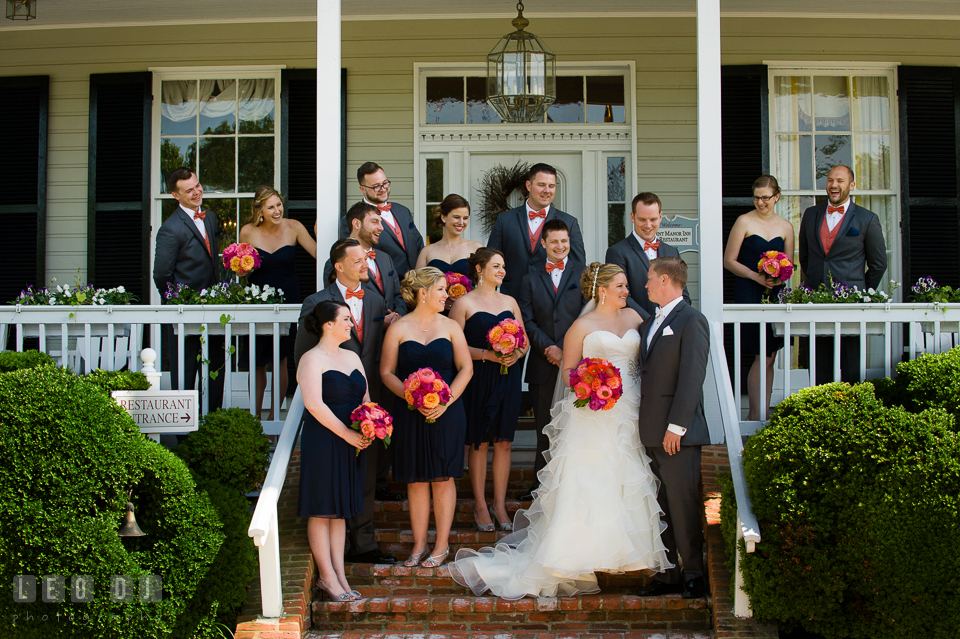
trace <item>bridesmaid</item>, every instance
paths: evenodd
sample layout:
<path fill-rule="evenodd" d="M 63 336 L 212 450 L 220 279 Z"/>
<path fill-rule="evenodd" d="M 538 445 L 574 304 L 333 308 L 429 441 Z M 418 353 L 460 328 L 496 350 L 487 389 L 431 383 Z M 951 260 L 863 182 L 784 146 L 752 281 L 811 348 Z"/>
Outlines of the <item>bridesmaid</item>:
<path fill-rule="evenodd" d="M 259 286 L 267 285 L 283 290 L 284 304 L 298 304 L 302 302 L 296 270 L 296 245 L 301 245 L 315 260 L 317 251 L 317 244 L 302 223 L 284 216 L 282 195 L 276 190 L 263 184 L 256 190 L 249 219 L 240 231 L 239 240 L 256 248 L 262 260 L 261 266 L 248 276 L 248 281 Z M 266 386 L 266 365 L 273 359 L 273 338 L 261 335 L 256 341 L 256 404 L 259 417 Z M 288 387 L 287 359 L 293 355 L 296 332 L 296 324 L 291 324 L 289 335 L 280 337 L 279 385 L 281 396 L 285 395 Z M 268 420 L 274 420 L 274 406 L 271 404 Z"/>
<path fill-rule="evenodd" d="M 755 209 L 738 217 L 730 232 L 724 254 L 724 267 L 736 276 L 734 302 L 740 304 L 759 304 L 765 296 L 775 302 L 782 286 L 779 281 L 766 277 L 758 272 L 758 263 L 763 253 L 771 250 L 783 252 L 793 261 L 794 241 L 795 234 L 793 224 L 777 214 L 775 208 L 780 198 L 780 188 L 775 177 L 764 174 L 756 180 L 753 187 Z M 755 421 L 760 418 L 760 369 L 761 365 L 759 324 L 744 324 L 742 328 L 741 340 L 743 351 L 754 358 L 748 376 L 748 393 L 749 401 L 748 420 Z M 774 336 L 772 325 L 767 323 L 765 360 L 766 372 L 766 387 L 764 397 L 768 407 L 772 390 L 776 354 L 784 345 L 783 339 Z"/>
<path fill-rule="evenodd" d="M 401 285 L 401 293 L 411 311 L 389 326 L 385 334 L 379 370 L 383 385 L 396 395 L 392 442 L 394 479 L 407 484 L 414 548 L 405 566 L 435 567 L 442 564 L 449 552 L 449 534 L 456 506 L 456 487 L 454 479 L 462 476 L 466 422 L 461 396 L 473 373 L 472 363 L 463 333 L 458 324 L 442 315 L 447 298 L 446 279 L 440 269 L 425 267 L 407 273 Z M 429 366 L 450 386 L 452 398 L 448 404 L 412 412 L 405 407 L 403 382 L 412 372 Z M 421 563 L 428 550 L 427 538 L 430 513 L 431 489 L 436 523 L 436 541 L 430 557 Z"/>
<path fill-rule="evenodd" d="M 436 224 L 444 229 L 442 239 L 428 245 L 421 250 L 417 262 L 417 268 L 428 266 L 435 267 L 444 272 L 453 272 L 468 275 L 468 258 L 475 251 L 484 245 L 479 242 L 468 240 L 462 236 L 468 225 L 470 214 L 470 205 L 464 198 L 456 194 L 448 194 L 434 212 Z M 454 300 L 448 298 L 447 309 L 451 307 Z"/>
<path fill-rule="evenodd" d="M 474 517 L 480 532 L 493 532 L 495 518 L 501 530 L 508 531 L 514 529 L 504 505 L 511 466 L 511 448 L 520 411 L 522 387 L 522 366 L 515 366 L 525 352 L 520 350 L 498 359 L 485 337 L 492 327 L 508 317 L 523 322 L 515 299 L 496 290 L 505 276 L 503 252 L 483 246 L 470 256 L 468 274 L 474 284 L 473 290 L 462 297 L 453 306 L 449 316 L 463 328 L 472 359 L 480 361 L 464 394 L 463 401 L 467 417 L 467 443 L 470 447 L 468 465 L 475 500 Z M 488 511 L 485 496 L 488 446 L 493 444 L 493 504 Z M 500 373 L 500 364 L 509 367 L 506 376 Z"/>
<path fill-rule="evenodd" d="M 345 519 L 362 513 L 367 454 L 355 452 L 366 447 L 359 432 L 349 428 L 350 414 L 361 403 L 370 401 L 365 375 L 359 355 L 339 346 L 351 338 L 352 319 L 347 305 L 337 301 L 322 301 L 304 321 L 305 329 L 320 338 L 318 344 L 303 355 L 297 373 L 305 408 L 301 437 L 301 469 L 298 516 L 308 518 L 308 541 L 320 574 L 318 586 L 335 601 L 351 601 L 361 598 L 360 593 L 350 588 L 344 570 Z"/>

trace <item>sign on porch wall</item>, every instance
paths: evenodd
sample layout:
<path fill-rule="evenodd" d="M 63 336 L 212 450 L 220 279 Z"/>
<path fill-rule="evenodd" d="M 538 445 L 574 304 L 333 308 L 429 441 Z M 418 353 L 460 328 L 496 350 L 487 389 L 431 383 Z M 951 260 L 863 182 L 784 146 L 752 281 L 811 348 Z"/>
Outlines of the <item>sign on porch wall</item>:
<path fill-rule="evenodd" d="M 129 413 L 143 433 L 151 433 L 180 434 L 196 431 L 198 427 L 198 390 L 171 391 L 145 390 L 143 391 L 115 391 L 111 393 L 119 405 Z"/>
<path fill-rule="evenodd" d="M 677 248 L 680 253 L 689 252 L 699 252 L 699 227 L 698 220 L 677 215 L 671 219 L 664 215 L 658 233 L 658 239 Z"/>

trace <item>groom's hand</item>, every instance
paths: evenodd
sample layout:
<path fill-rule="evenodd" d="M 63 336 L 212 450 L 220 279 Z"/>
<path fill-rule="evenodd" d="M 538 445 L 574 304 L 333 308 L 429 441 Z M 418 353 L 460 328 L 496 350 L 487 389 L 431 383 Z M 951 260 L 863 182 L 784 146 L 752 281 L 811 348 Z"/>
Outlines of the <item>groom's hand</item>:
<path fill-rule="evenodd" d="M 673 432 L 667 431 L 664 436 L 663 445 L 665 451 L 670 455 L 678 453 L 680 449 L 681 436 Z"/>
<path fill-rule="evenodd" d="M 562 350 L 555 345 L 549 345 L 544 352 L 547 361 L 556 366 L 560 366 L 562 362 Z"/>

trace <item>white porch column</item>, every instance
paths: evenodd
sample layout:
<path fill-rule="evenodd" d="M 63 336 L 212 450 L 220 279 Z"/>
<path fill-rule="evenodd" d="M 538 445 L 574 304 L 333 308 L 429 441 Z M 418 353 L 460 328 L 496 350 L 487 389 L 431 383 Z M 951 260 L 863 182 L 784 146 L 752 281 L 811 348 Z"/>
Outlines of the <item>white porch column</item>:
<path fill-rule="evenodd" d="M 317 271 L 317 290 L 324 288 L 322 281 L 322 271 L 330 246 L 338 236 L 339 218 L 340 189 L 345 187 L 340 182 L 341 115 L 340 110 L 341 80 L 341 13 L 339 0 L 317 0 L 317 167 L 317 228 L 318 248 Z"/>
<path fill-rule="evenodd" d="M 721 94 L 720 52 L 720 0 L 697 0 L 697 63 L 698 77 L 697 100 L 698 142 L 698 184 L 700 243 L 700 310 L 710 320 L 722 321 L 723 277 L 722 250 L 722 205 L 721 130 L 720 98 Z"/>

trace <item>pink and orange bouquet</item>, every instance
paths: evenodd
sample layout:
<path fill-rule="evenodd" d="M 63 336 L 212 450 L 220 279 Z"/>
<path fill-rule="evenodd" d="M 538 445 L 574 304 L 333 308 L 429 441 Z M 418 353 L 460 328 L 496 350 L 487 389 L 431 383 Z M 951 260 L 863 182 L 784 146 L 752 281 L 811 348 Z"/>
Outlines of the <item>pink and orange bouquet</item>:
<path fill-rule="evenodd" d="M 451 391 L 446 382 L 434 371 L 428 367 L 424 367 L 410 374 L 403 383 L 404 387 L 404 398 L 408 406 L 408 410 L 417 410 L 421 408 L 431 409 L 441 405 L 445 405 L 451 400 Z M 434 419 L 427 418 L 426 423 L 435 423 Z"/>
<path fill-rule="evenodd" d="M 527 343 L 527 339 L 519 321 L 512 318 L 503 320 L 489 330 L 487 336 L 487 340 L 498 358 L 508 355 L 518 349 L 523 349 Z M 501 363 L 500 372 L 503 376 L 508 373 L 508 368 Z"/>
<path fill-rule="evenodd" d="M 244 277 L 261 265 L 261 259 L 256 249 L 249 244 L 245 243 L 233 243 L 224 249 L 222 256 L 223 267 L 234 272 L 240 277 Z"/>
<path fill-rule="evenodd" d="M 777 279 L 783 282 L 789 281 L 794 271 L 794 266 L 785 253 L 771 250 L 763 253 L 757 267 L 760 274 L 772 279 Z"/>
<path fill-rule="evenodd" d="M 610 410 L 622 395 L 622 381 L 619 369 L 603 358 L 584 358 L 570 374 L 570 385 L 576 397 L 574 405 L 579 408 L 587 406 L 593 411 Z"/>
<path fill-rule="evenodd" d="M 468 292 L 472 291 L 472 284 L 469 278 L 462 274 L 450 271 L 445 273 L 447 284 L 447 291 L 450 298 L 454 299 L 458 299 Z"/>
<path fill-rule="evenodd" d="M 383 441 L 385 446 L 389 446 L 393 429 L 392 423 L 393 419 L 384 409 L 374 402 L 370 402 L 359 405 L 350 415 L 351 422 L 350 427 L 360 432 L 366 445 L 378 438 Z M 361 449 L 357 449 L 358 456 Z"/>

